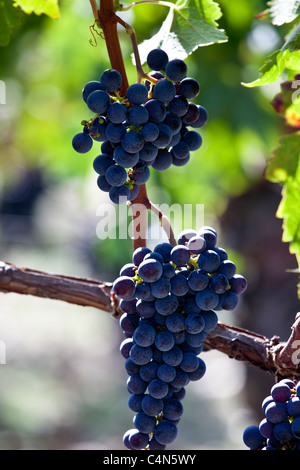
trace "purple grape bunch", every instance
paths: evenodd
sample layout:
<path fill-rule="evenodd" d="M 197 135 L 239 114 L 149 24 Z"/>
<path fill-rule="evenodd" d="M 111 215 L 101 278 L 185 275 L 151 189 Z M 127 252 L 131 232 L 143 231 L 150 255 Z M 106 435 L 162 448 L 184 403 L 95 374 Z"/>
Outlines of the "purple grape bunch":
<path fill-rule="evenodd" d="M 244 444 L 251 450 L 300 450 L 300 381 L 289 379 L 282 379 L 271 388 L 270 394 L 262 401 L 262 410 L 265 416 L 258 425 L 250 425 L 244 430 L 243 437 Z"/>
<path fill-rule="evenodd" d="M 123 80 L 120 73 L 113 69 L 104 70 L 99 81 L 90 81 L 83 87 L 82 96 L 89 110 L 96 114 L 89 120 L 82 122 L 83 130 L 73 137 L 72 144 L 75 151 L 85 153 L 91 150 L 94 141 L 101 142 L 101 153 L 93 160 L 93 168 L 98 175 L 97 180 L 98 187 L 109 194 L 111 201 L 116 204 L 121 204 L 135 199 L 139 192 L 139 186 L 146 183 L 150 176 L 150 166 L 158 171 L 166 171 L 171 165 L 182 166 L 189 161 L 191 152 L 199 149 L 202 144 L 202 137 L 195 129 L 203 127 L 208 122 L 208 113 L 204 107 L 193 102 L 200 92 L 200 86 L 196 79 L 187 77 L 187 67 L 184 61 L 180 59 L 169 60 L 167 53 L 160 49 L 154 49 L 148 54 L 147 63 L 151 70 L 148 75 L 158 82 L 153 83 L 146 79 L 143 83 L 136 83 L 129 86 L 125 97 L 120 97 L 119 90 Z"/>
<path fill-rule="evenodd" d="M 225 310 L 232 310 L 238 305 L 239 297 L 247 288 L 247 280 L 236 272 L 236 266 L 228 257 L 226 250 L 217 246 L 217 232 L 211 227 L 206 226 L 198 230 L 184 230 L 177 236 L 177 244 L 174 246 L 167 242 L 158 243 L 153 250 L 146 247 L 137 248 L 133 253 L 132 262 L 124 265 L 113 285 L 114 294 L 120 298 L 120 306 L 123 312 L 119 322 L 125 337 L 120 346 L 120 351 L 125 360 L 125 368 L 128 374 L 127 389 L 129 393 L 128 406 L 135 414 L 133 420 L 134 428 L 128 430 L 123 437 L 124 445 L 131 450 L 163 450 L 177 438 L 177 426 L 183 413 L 182 402 L 189 382 L 201 379 L 205 375 L 206 365 L 200 356 L 206 336 L 217 326 L 218 318 L 216 311 Z"/>

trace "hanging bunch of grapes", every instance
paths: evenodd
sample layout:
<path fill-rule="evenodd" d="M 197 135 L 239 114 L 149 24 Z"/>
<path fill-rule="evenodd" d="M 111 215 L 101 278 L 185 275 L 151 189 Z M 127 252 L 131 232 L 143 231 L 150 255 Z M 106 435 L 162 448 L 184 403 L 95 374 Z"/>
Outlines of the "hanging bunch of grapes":
<path fill-rule="evenodd" d="M 160 49 L 154 49 L 148 54 L 147 63 L 151 71 L 144 84 L 136 83 L 129 86 L 125 97 L 120 96 L 119 91 L 123 79 L 117 70 L 110 69 L 103 72 L 99 81 L 90 81 L 83 88 L 83 98 L 89 109 L 96 114 L 88 121 L 83 121 L 83 131 L 75 135 L 72 142 L 74 149 L 80 153 L 86 153 L 93 147 L 93 141 L 101 141 L 101 153 L 94 159 L 93 168 L 98 175 L 97 184 L 102 191 L 108 192 L 112 202 L 118 204 L 134 200 L 139 192 L 139 186 L 146 183 L 150 176 L 150 166 L 158 171 L 167 170 L 171 165 L 182 166 L 189 161 L 191 152 L 200 148 L 202 144 L 201 135 L 195 130 L 207 124 L 208 114 L 205 108 L 190 101 L 197 97 L 200 91 L 199 83 L 193 78 L 187 77 L 187 67 L 184 61 L 179 59 L 169 60 L 167 53 Z"/>

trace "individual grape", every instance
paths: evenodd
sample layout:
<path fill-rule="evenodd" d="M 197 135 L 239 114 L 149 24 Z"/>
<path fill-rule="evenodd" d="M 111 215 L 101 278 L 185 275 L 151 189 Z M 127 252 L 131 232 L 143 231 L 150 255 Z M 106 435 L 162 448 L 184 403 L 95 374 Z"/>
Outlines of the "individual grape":
<path fill-rule="evenodd" d="M 156 424 L 156 420 L 155 418 L 148 415 L 141 411 L 136 414 L 134 418 L 133 422 L 136 428 L 141 432 L 147 434 L 151 433 L 154 429 Z"/>
<path fill-rule="evenodd" d="M 187 71 L 187 67 L 184 61 L 180 59 L 174 59 L 172 60 L 171 60 L 166 64 L 165 71 L 168 78 L 176 82 L 179 82 L 185 78 L 186 78 Z"/>
<path fill-rule="evenodd" d="M 155 338 L 155 345 L 157 349 L 164 352 L 164 351 L 168 351 L 172 349 L 175 343 L 174 337 L 171 332 L 167 330 L 163 330 L 163 331 L 158 332 Z"/>
<path fill-rule="evenodd" d="M 147 182 L 150 176 L 150 172 L 149 167 L 145 164 L 137 164 L 133 169 L 130 175 L 130 177 L 135 183 L 139 185 L 143 184 Z"/>
<path fill-rule="evenodd" d="M 157 156 L 158 152 L 159 149 L 150 142 L 145 142 L 143 147 L 139 153 L 139 159 L 140 159 L 144 162 L 153 162 Z M 163 150 L 165 149 L 160 149 Z"/>
<path fill-rule="evenodd" d="M 88 97 L 90 93 L 94 91 L 99 90 L 105 91 L 105 90 L 102 84 L 98 81 L 91 81 L 86 83 L 82 90 L 82 96 L 84 101 L 86 102 Z"/>
<path fill-rule="evenodd" d="M 151 284 L 151 294 L 156 298 L 162 298 L 166 297 L 169 293 L 171 289 L 171 284 L 169 280 L 164 277 L 161 277 L 161 278 Z"/>
<path fill-rule="evenodd" d="M 139 373 L 141 377 L 145 382 L 149 382 L 156 378 L 157 378 L 157 372 L 159 365 L 153 359 L 152 361 L 146 364 L 141 366 L 139 370 Z"/>
<path fill-rule="evenodd" d="M 89 109 L 95 113 L 99 114 L 103 114 L 107 112 L 109 106 L 111 101 L 110 97 L 105 91 L 99 90 L 97 90 L 92 92 L 88 95 L 87 100 L 86 102 Z"/>
<path fill-rule="evenodd" d="M 156 83 L 153 89 L 153 97 L 163 103 L 167 103 L 173 100 L 176 95 L 176 88 L 172 82 L 166 79 L 161 79 L 160 81 Z"/>
<path fill-rule="evenodd" d="M 104 89 L 108 91 L 116 91 L 120 88 L 122 81 L 122 77 L 120 73 L 117 70 L 113 69 L 106 69 L 102 74 L 100 78 L 100 82 Z"/>
<path fill-rule="evenodd" d="M 204 290 L 208 285 L 210 280 L 209 276 L 207 272 L 201 269 L 199 269 L 191 272 L 188 277 L 187 282 L 188 280 L 188 286 L 196 292 Z"/>
<path fill-rule="evenodd" d="M 171 293 L 175 295 L 180 297 L 186 295 L 189 289 L 187 278 L 179 273 L 178 272 L 171 280 L 170 285 Z"/>
<path fill-rule="evenodd" d="M 100 175 L 104 176 L 107 169 L 109 167 L 115 164 L 114 163 L 112 156 L 107 154 L 102 154 L 95 157 L 95 158 L 93 162 L 93 167 L 96 173 L 98 173 Z"/>
<path fill-rule="evenodd" d="M 150 121 L 156 124 L 163 122 L 166 116 L 167 112 L 165 107 L 163 103 L 157 99 L 151 99 L 145 103 L 145 107 L 147 110 L 149 114 L 149 121 Z"/>
<path fill-rule="evenodd" d="M 190 314 L 186 317 L 185 324 L 185 328 L 188 333 L 195 334 L 199 333 L 204 329 L 205 323 L 205 322 L 201 314 L 195 313 L 197 314 Z"/>
<path fill-rule="evenodd" d="M 230 281 L 232 277 L 236 274 L 236 267 L 234 263 L 232 261 L 228 260 L 221 261 L 218 269 L 218 271 L 220 274 L 224 274 L 228 279 Z"/>
<path fill-rule="evenodd" d="M 202 106 L 198 105 L 199 116 L 197 120 L 195 122 L 191 123 L 191 127 L 194 128 L 200 128 L 206 125 L 208 121 L 208 113 L 206 109 Z"/>
<path fill-rule="evenodd" d="M 209 273 L 213 273 L 214 272 L 219 268 L 220 264 L 220 260 L 219 256 L 215 251 L 211 250 L 208 249 L 199 256 L 198 263 L 199 268 Z M 226 275 L 226 270 L 223 272 L 219 270 L 219 272 Z"/>
<path fill-rule="evenodd" d="M 283 442 L 287 442 L 291 440 L 293 436 L 293 434 L 291 428 L 291 423 L 287 421 L 283 421 L 275 425 L 274 428 L 273 432 L 274 436 L 278 441 Z M 300 438 L 300 434 L 299 432 L 299 436 Z"/>
<path fill-rule="evenodd" d="M 174 398 L 169 398 L 171 399 L 165 400 L 163 411 L 163 417 L 167 419 L 173 421 L 177 420 L 182 416 L 183 412 L 183 408 L 182 404 L 178 399 Z"/>
<path fill-rule="evenodd" d="M 158 379 L 154 379 L 149 383 L 148 387 L 148 391 L 150 395 L 154 398 L 158 399 L 162 399 L 168 394 L 169 388 L 169 387 L 166 382 L 161 381 L 163 380 Z"/>
<path fill-rule="evenodd" d="M 199 366 L 199 357 L 194 353 L 190 352 L 186 352 L 183 354 L 183 358 L 181 363 L 180 366 L 181 369 L 186 372 L 193 372 L 197 370 Z"/>
<path fill-rule="evenodd" d="M 182 121 L 184 125 L 188 126 L 197 121 L 199 117 L 199 110 L 197 105 L 191 102 L 189 102 L 187 111 L 183 117 L 182 116 Z"/>
<path fill-rule="evenodd" d="M 167 296 L 162 299 L 156 299 L 155 302 L 155 307 L 158 312 L 159 313 L 164 316 L 170 315 L 176 311 L 178 306 L 178 299 L 175 295 L 171 294 L 167 294 L 169 295 Z"/>
<path fill-rule="evenodd" d="M 188 241 L 187 246 L 191 253 L 194 254 L 199 254 L 206 250 L 206 242 L 204 238 L 200 236 L 197 235 L 193 237 Z"/>
<path fill-rule="evenodd" d="M 247 280 L 242 276 L 238 274 L 235 274 L 230 280 L 230 287 L 231 291 L 236 293 L 238 295 L 242 294 L 246 289 L 247 287 Z"/>
<path fill-rule="evenodd" d="M 172 155 L 168 150 L 164 149 L 158 149 L 158 151 L 154 161 L 152 164 L 152 166 L 155 170 L 160 171 L 164 171 L 169 168 L 172 164 L 173 163 L 173 159 Z"/>
<path fill-rule="evenodd" d="M 173 381 L 176 375 L 176 370 L 174 367 L 167 364 L 161 364 L 158 369 L 157 371 L 157 375 L 159 379 L 167 383 Z"/>
<path fill-rule="evenodd" d="M 269 422 L 265 417 L 260 423 L 259 426 L 259 430 L 263 437 L 268 438 L 272 437 L 273 436 L 274 426 L 273 424 Z"/>
<path fill-rule="evenodd" d="M 123 104 L 119 102 L 113 102 L 109 107 L 107 111 L 107 116 L 110 121 L 115 124 L 120 124 L 126 120 L 127 118 L 127 107 Z"/>
<path fill-rule="evenodd" d="M 172 148 L 172 153 L 174 157 L 180 159 L 184 159 L 188 157 L 189 156 L 189 152 L 190 150 L 188 146 L 184 141 L 180 141 L 179 143 Z"/>
<path fill-rule="evenodd" d="M 222 274 L 218 273 L 214 273 L 211 277 L 209 283 L 209 288 L 214 292 L 218 294 L 222 294 L 228 290 L 229 286 L 229 282 L 226 276 Z"/>
<path fill-rule="evenodd" d="M 126 151 L 130 153 L 135 153 L 140 151 L 143 147 L 144 143 L 144 138 L 139 132 L 132 130 L 123 135 L 121 142 L 124 149 Z"/>
<path fill-rule="evenodd" d="M 93 142 L 90 136 L 80 132 L 75 135 L 72 140 L 72 145 L 75 151 L 79 153 L 86 153 L 92 148 L 93 144 Z"/>
<path fill-rule="evenodd" d="M 156 311 L 155 307 L 155 303 L 147 300 L 140 299 L 137 301 L 136 308 L 136 309 L 139 315 L 143 318 L 150 318 L 154 315 Z"/>
<path fill-rule="evenodd" d="M 109 184 L 105 176 L 106 175 L 99 175 L 97 179 L 97 184 L 100 189 L 105 192 L 109 192 L 112 186 Z"/>
<path fill-rule="evenodd" d="M 129 448 L 133 450 L 139 450 L 143 449 L 147 446 L 149 442 L 149 438 L 148 434 L 142 433 L 135 429 L 130 432 L 128 440 L 129 442 L 130 447 Z"/>
<path fill-rule="evenodd" d="M 134 83 L 136 84 L 131 85 L 128 87 L 126 95 L 129 102 L 134 105 L 140 105 L 146 103 L 146 102 L 148 98 L 148 91 L 144 84 Z"/>
<path fill-rule="evenodd" d="M 180 266 L 184 266 L 189 262 L 190 258 L 190 253 L 189 249 L 185 246 L 180 245 L 176 245 L 172 250 L 170 254 L 171 258 L 171 260 L 175 265 Z"/>
<path fill-rule="evenodd" d="M 290 387 L 286 384 L 280 383 L 276 383 L 271 389 L 271 395 L 274 401 L 282 402 L 284 403 L 288 401 L 290 399 L 291 395 L 291 391 Z"/>
<path fill-rule="evenodd" d="M 152 349 L 149 347 L 143 347 L 136 344 L 133 344 L 130 350 L 129 354 L 133 362 L 138 365 L 144 365 L 148 363 L 152 358 L 153 352 L 152 354 Z"/>
<path fill-rule="evenodd" d="M 182 126 L 182 120 L 178 117 L 174 116 L 169 112 L 168 112 L 163 122 L 165 124 L 171 129 L 172 133 L 173 136 L 179 134 L 180 131 Z"/>
<path fill-rule="evenodd" d="M 126 338 L 128 339 L 123 340 L 120 346 L 120 352 L 125 359 L 127 359 L 129 358 L 129 354 L 131 349 L 133 345 L 133 340 L 130 338 Z"/>
<path fill-rule="evenodd" d="M 179 95 L 175 95 L 175 96 L 168 104 L 168 111 L 174 116 L 178 117 L 182 117 L 187 113 L 189 105 L 188 101 L 183 96 Z"/>
<path fill-rule="evenodd" d="M 163 123 L 158 123 L 157 126 L 159 130 L 159 134 L 157 138 L 151 143 L 157 147 L 161 148 L 168 147 L 171 141 L 172 137 L 172 132 L 170 127 Z"/>
<path fill-rule="evenodd" d="M 147 110 L 148 109 L 143 106 L 139 105 L 135 105 L 129 110 L 128 115 L 128 123 L 132 126 L 139 127 L 147 123 L 148 122 L 149 114 Z"/>
<path fill-rule="evenodd" d="M 133 411 L 137 413 L 138 412 L 142 411 L 142 401 L 145 396 L 144 392 L 143 394 L 131 394 L 128 399 L 128 407 Z"/>
<path fill-rule="evenodd" d="M 147 387 L 147 383 L 143 380 L 142 379 L 139 374 L 133 374 L 128 377 L 127 382 L 127 390 L 132 394 L 142 394 L 146 391 Z"/>
<path fill-rule="evenodd" d="M 202 139 L 199 133 L 198 133 L 194 131 L 189 131 L 185 133 L 183 137 L 183 141 L 188 147 L 190 151 L 194 151 L 199 149 L 201 147 L 202 143 Z"/>
<path fill-rule="evenodd" d="M 132 153 L 126 152 L 122 146 L 123 145 L 118 145 L 115 150 L 114 153 L 114 159 L 116 163 L 120 166 L 124 168 L 133 168 L 138 163 L 140 156 L 138 152 L 136 153 Z"/>
<path fill-rule="evenodd" d="M 152 49 L 154 50 L 150 51 L 147 57 L 147 63 L 149 67 L 153 70 L 158 71 L 165 69 L 166 66 L 168 62 L 168 56 L 166 52 L 160 49 Z"/>
<path fill-rule="evenodd" d="M 246 446 L 250 448 L 251 449 L 258 449 L 263 447 L 265 442 L 265 440 L 261 434 L 257 425 L 252 425 L 247 427 L 244 431 L 243 436 L 243 440 Z"/>
<path fill-rule="evenodd" d="M 238 295 L 233 292 L 234 291 L 229 290 L 220 295 L 219 306 L 220 304 L 221 309 L 226 310 L 232 310 L 237 307 L 238 303 L 239 303 L 239 299 Z"/>
<path fill-rule="evenodd" d="M 193 78 L 184 78 L 180 83 L 179 88 L 180 94 L 186 98 L 189 99 L 193 99 L 197 97 L 200 91 L 200 87 L 198 81 Z"/>
<path fill-rule="evenodd" d="M 124 185 L 127 179 L 127 174 L 126 170 L 122 167 L 118 165 L 114 165 L 112 166 L 111 166 L 106 170 L 105 175 L 107 182 L 112 186 L 116 187 Z"/>
<path fill-rule="evenodd" d="M 158 280 L 161 277 L 162 273 L 162 265 L 157 260 L 153 259 L 149 259 L 147 260 L 142 262 L 139 266 L 138 273 L 142 280 L 146 282 L 154 282 Z"/>
<path fill-rule="evenodd" d="M 179 233 L 177 239 L 177 243 L 180 245 L 186 245 L 191 238 L 197 235 L 197 231 L 192 229 L 185 229 Z"/>
<path fill-rule="evenodd" d="M 155 428 L 154 433 L 154 437 L 158 443 L 165 445 L 167 445 L 171 443 L 176 439 L 178 431 L 175 423 L 171 421 L 167 420 L 162 420 L 164 421 L 159 422 Z"/>
<path fill-rule="evenodd" d="M 183 353 L 179 347 L 178 346 L 174 346 L 171 350 L 163 352 L 163 361 L 167 364 L 174 367 L 178 366 L 181 362 L 183 357 Z"/>
<path fill-rule="evenodd" d="M 141 405 L 143 412 L 149 416 L 156 416 L 160 414 L 162 412 L 163 408 L 163 400 L 152 397 L 150 394 L 146 394 L 142 400 Z"/>
<path fill-rule="evenodd" d="M 159 130 L 156 124 L 152 122 L 148 122 L 142 127 L 141 132 L 142 136 L 143 135 L 145 142 L 152 142 L 157 139 L 159 134 Z M 148 113 L 148 118 L 149 116 L 149 111 Z M 147 107 L 144 108 L 147 110 Z"/>
<path fill-rule="evenodd" d="M 153 344 L 155 340 L 156 334 L 155 330 L 151 325 L 147 324 L 140 324 L 135 330 L 133 336 L 133 341 L 137 344 L 141 346 L 145 347 L 149 346 Z"/>
<path fill-rule="evenodd" d="M 121 276 L 115 280 L 112 287 L 115 294 L 120 297 L 125 299 L 128 298 L 132 297 L 135 291 L 135 283 L 131 277 L 127 276 Z"/>
<path fill-rule="evenodd" d="M 276 402 L 272 401 L 266 408 L 265 413 L 266 417 L 271 423 L 276 424 L 280 422 L 285 420 L 288 416 L 287 409 L 284 403 Z"/>

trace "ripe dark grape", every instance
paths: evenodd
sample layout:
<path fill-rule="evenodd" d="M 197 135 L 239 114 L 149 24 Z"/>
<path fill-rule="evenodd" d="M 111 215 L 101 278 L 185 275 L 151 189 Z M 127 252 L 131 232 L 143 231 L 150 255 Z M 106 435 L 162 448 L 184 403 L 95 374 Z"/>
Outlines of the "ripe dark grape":
<path fill-rule="evenodd" d="M 224 254 L 225 250 L 216 246 L 217 236 L 216 231 L 208 226 L 200 230 L 185 230 L 178 234 L 176 247 L 167 242 L 158 243 L 152 251 L 147 247 L 142 247 L 135 250 L 131 261 L 120 268 L 120 275 L 113 285 L 114 292 L 121 299 L 120 306 L 124 313 L 120 319 L 120 326 L 127 338 L 120 346 L 121 355 L 125 358 L 125 369 L 128 375 L 127 389 L 130 394 L 127 405 L 136 414 L 133 422 L 137 430 L 124 433 L 124 443 L 126 447 L 137 449 L 161 449 L 176 440 L 178 423 L 183 414 L 182 400 L 185 396 L 185 387 L 191 382 L 200 380 L 206 372 L 205 362 L 199 356 L 202 352 L 205 338 L 218 325 L 218 317 L 214 310 L 220 304 L 222 296 L 229 294 L 238 297 L 236 293 L 231 291 L 231 284 L 224 274 L 219 272 L 220 258 L 217 251 Z M 285 411 L 285 404 L 274 401 L 271 395 L 268 412 L 278 425 L 278 416 Z M 290 389 L 290 385 L 285 384 L 283 389 L 273 391 L 282 399 Z M 194 244 L 189 242 L 198 237 L 201 242 L 200 253 L 195 253 Z M 300 416 L 300 405 L 295 401 L 290 407 L 296 416 Z M 288 430 L 280 427 L 275 431 L 282 436 Z M 201 256 L 206 270 L 198 267 Z M 271 403 L 280 403 L 277 410 L 272 409 Z M 159 153 L 167 150 L 159 148 Z M 295 425 L 295 433 L 299 432 Z M 134 445 L 129 443 L 134 440 Z"/>
<path fill-rule="evenodd" d="M 300 450 L 300 398 L 298 392 L 300 383 L 295 380 L 286 379 L 282 379 L 271 388 L 270 395 L 263 400 L 262 407 L 265 416 L 258 425 L 250 425 L 244 430 L 243 437 L 244 444 L 251 450 Z"/>
<path fill-rule="evenodd" d="M 147 66 L 151 69 L 144 83 L 135 83 L 129 86 L 125 96 L 120 96 L 120 88 L 122 84 L 122 78 L 118 70 L 110 69 L 104 71 L 99 80 L 88 81 L 82 89 L 82 97 L 89 110 L 96 114 L 90 120 L 82 121 L 83 130 L 75 135 L 72 142 L 74 150 L 80 153 L 86 153 L 91 149 L 94 142 L 101 142 L 101 155 L 111 155 L 115 166 L 119 166 L 126 170 L 127 178 L 116 186 L 111 182 L 110 177 L 106 178 L 104 170 L 107 158 L 100 162 L 100 155 L 93 167 L 99 176 L 97 180 L 98 187 L 103 191 L 107 192 L 112 202 L 118 204 L 134 200 L 139 195 L 139 186 L 146 183 L 150 176 L 150 168 L 160 172 L 165 171 L 172 166 L 179 167 L 186 165 L 191 157 L 191 152 L 198 150 L 202 144 L 202 138 L 198 132 L 188 129 L 202 127 L 207 123 L 208 113 L 204 107 L 189 101 L 197 98 L 200 88 L 198 81 L 191 77 L 187 77 L 187 65 L 180 59 L 169 60 L 168 54 L 160 49 L 154 49 L 147 55 Z M 132 158 L 127 154 L 133 154 Z"/>

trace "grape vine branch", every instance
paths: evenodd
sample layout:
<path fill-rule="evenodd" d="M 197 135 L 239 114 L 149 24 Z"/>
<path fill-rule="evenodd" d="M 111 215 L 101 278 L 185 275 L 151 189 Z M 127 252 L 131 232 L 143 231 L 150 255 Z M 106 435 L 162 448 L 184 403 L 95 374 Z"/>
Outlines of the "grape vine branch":
<path fill-rule="evenodd" d="M 118 300 L 112 292 L 112 284 L 94 279 L 57 275 L 18 266 L 8 263 L 0 262 L 0 293 L 16 293 L 64 301 L 72 304 L 96 308 L 108 313 L 118 320 L 122 314 Z M 217 326 L 207 337 L 204 343 L 204 350 L 207 351 L 215 349 L 225 354 L 229 357 L 256 367 L 273 375 L 279 379 L 285 377 L 300 377 L 299 361 L 292 362 L 292 358 L 300 344 L 300 314 L 297 314 L 290 337 L 286 342 L 282 342 L 278 336 L 269 338 L 251 331 L 219 322 Z"/>

